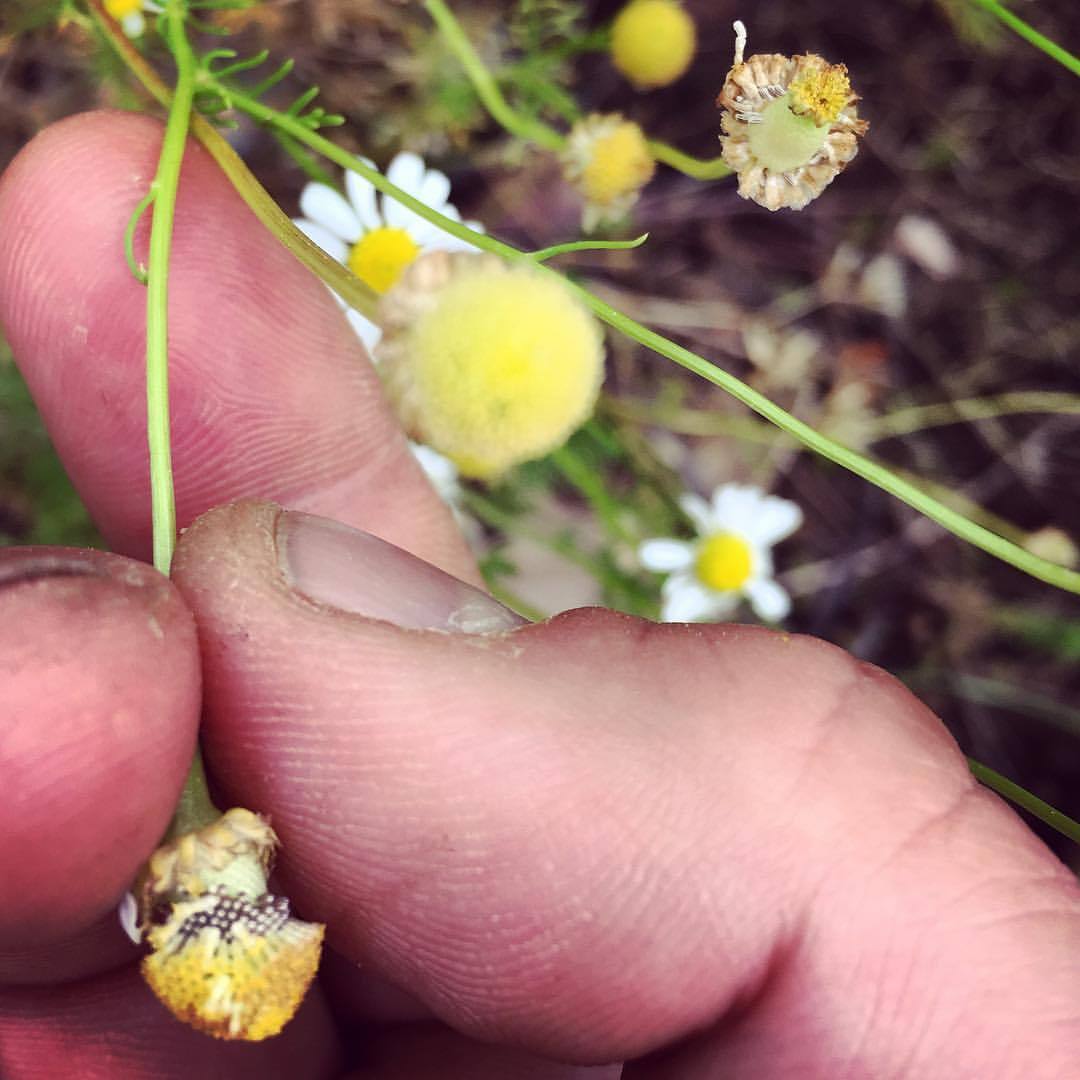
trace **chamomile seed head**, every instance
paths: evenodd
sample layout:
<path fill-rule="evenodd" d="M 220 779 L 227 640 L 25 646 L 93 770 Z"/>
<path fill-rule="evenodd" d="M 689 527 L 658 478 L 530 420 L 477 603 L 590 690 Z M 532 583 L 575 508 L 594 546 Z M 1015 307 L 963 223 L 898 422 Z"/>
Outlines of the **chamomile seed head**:
<path fill-rule="evenodd" d="M 383 299 L 379 317 L 385 333 L 376 355 L 387 392 L 407 433 L 449 458 L 464 476 L 491 479 L 522 462 L 542 456 L 559 447 L 593 411 L 603 374 L 602 335 L 594 319 L 559 279 L 526 265 L 510 265 L 492 255 L 434 252 L 419 258 Z"/>

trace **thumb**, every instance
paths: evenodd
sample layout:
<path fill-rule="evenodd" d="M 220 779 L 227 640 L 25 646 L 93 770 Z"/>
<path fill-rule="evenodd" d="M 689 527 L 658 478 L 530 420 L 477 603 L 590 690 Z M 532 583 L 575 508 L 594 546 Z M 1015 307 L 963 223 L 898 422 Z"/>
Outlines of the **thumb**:
<path fill-rule="evenodd" d="M 832 1076 L 845 1066 L 858 1075 L 1012 1075 L 1030 1062 L 1039 1076 L 1077 1049 L 1075 969 L 1060 958 L 1080 945 L 1080 902 L 1071 877 L 1000 802 L 975 787 L 953 742 L 932 715 L 889 677 L 820 642 L 745 627 L 657 625 L 595 609 L 526 627 L 491 598 L 382 542 L 325 520 L 243 502 L 210 512 L 185 532 L 174 575 L 200 626 L 207 697 L 206 742 L 212 769 L 232 800 L 271 814 L 283 841 L 282 875 L 302 913 L 328 922 L 331 942 L 343 955 L 401 986 L 466 1034 L 574 1062 L 623 1060 L 654 1052 L 631 1075 L 651 1078 L 723 1075 Z"/>

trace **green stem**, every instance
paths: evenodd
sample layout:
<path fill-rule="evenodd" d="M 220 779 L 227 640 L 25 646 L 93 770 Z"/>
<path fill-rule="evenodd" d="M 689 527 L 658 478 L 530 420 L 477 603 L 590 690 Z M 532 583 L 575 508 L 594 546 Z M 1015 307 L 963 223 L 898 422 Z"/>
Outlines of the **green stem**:
<path fill-rule="evenodd" d="M 1075 843 L 1080 844 L 1080 823 L 1072 819 L 1006 777 L 969 757 L 968 764 L 972 773 L 980 782 L 1031 814 Z"/>
<path fill-rule="evenodd" d="M 733 172 L 721 156 L 710 159 L 700 159 L 686 154 L 678 149 L 658 140 L 648 140 L 648 146 L 656 160 L 696 180 L 705 181 L 724 178 Z"/>
<path fill-rule="evenodd" d="M 156 197 L 156 193 L 152 187 L 138 203 L 132 213 L 125 228 L 124 241 L 125 258 L 132 275 L 142 285 L 147 285 L 147 273 L 146 268 L 139 264 L 134 252 L 134 237 L 139 222 L 145 212 L 153 202 Z"/>
<path fill-rule="evenodd" d="M 177 81 L 161 147 L 157 170 L 145 203 L 154 201 L 147 272 L 146 369 L 147 428 L 150 462 L 151 510 L 153 529 L 153 558 L 156 569 L 168 576 L 176 538 L 176 513 L 172 471 L 168 382 L 168 276 L 176 201 L 195 88 L 196 61 L 185 34 L 183 4 L 178 0 L 168 0 L 165 15 L 165 30 L 177 67 Z"/>
<path fill-rule="evenodd" d="M 479 98 L 492 117 L 510 134 L 556 152 L 565 146 L 565 136 L 540 121 L 521 116 L 509 105 L 490 72 L 479 57 L 455 16 L 443 0 L 425 0 L 425 7 L 464 69 Z M 697 180 L 709 180 L 725 177 L 732 171 L 721 158 L 699 159 L 686 154 L 659 140 L 650 140 L 648 145 L 655 159 Z"/>
<path fill-rule="evenodd" d="M 648 232 L 632 240 L 620 241 L 600 241 L 586 240 L 563 243 L 528 253 L 529 257 L 538 263 L 543 262 L 560 255 L 571 253 L 598 250 L 632 250 L 644 244 L 648 238 Z"/>
<path fill-rule="evenodd" d="M 1031 576 L 1069 592 L 1080 594 L 1080 574 L 1033 555 L 1009 540 L 973 522 L 879 464 L 813 429 L 725 370 L 629 318 L 582 287 L 540 263 L 537 271 L 557 277 L 600 319 L 633 340 L 711 382 L 816 453 L 879 487 L 962 539 Z M 383 176 L 325 138 L 294 120 L 238 92 L 234 92 L 234 106 L 262 123 L 279 128 L 336 163 L 366 178 L 375 188 L 453 236 L 512 261 L 533 261 L 528 255 L 486 234 L 477 233 L 433 210 L 394 185 Z"/>
<path fill-rule="evenodd" d="M 946 425 L 998 418 L 1005 415 L 1027 413 L 1080 414 L 1080 395 L 1045 391 L 1020 391 L 982 398 L 957 399 L 949 402 L 914 406 L 898 409 L 868 421 L 865 425 L 871 439 L 876 441 Z"/>
<path fill-rule="evenodd" d="M 1014 14 L 996 0 L 970 0 L 993 14 L 997 19 L 1031 44 L 1050 56 L 1073 73 L 1080 76 L 1080 59 L 1047 37 L 1038 32 L 1034 28 Z"/>
<path fill-rule="evenodd" d="M 612 540 L 633 544 L 637 539 L 622 523 L 621 507 L 611 496 L 598 474 L 575 454 L 569 445 L 563 445 L 550 453 L 550 459 L 561 474 L 586 500 Z"/>
<path fill-rule="evenodd" d="M 378 299 L 375 293 L 348 270 L 311 241 L 294 225 L 219 132 L 201 116 L 191 117 L 191 132 L 211 155 L 238 193 L 262 224 L 306 267 L 336 292 L 346 304 L 369 318 L 373 317 Z M 171 108 L 172 92 L 106 12 L 101 0 L 87 0 L 94 22 L 121 59 L 149 93 L 166 109 Z M 204 85 L 234 94 L 230 87 L 218 88 L 206 73 L 200 73 Z"/>
<path fill-rule="evenodd" d="M 478 96 L 490 115 L 512 135 L 554 151 L 562 150 L 565 139 L 559 132 L 540 121 L 521 116 L 509 105 L 491 74 L 480 59 L 454 16 L 442 0 L 426 0 L 425 7 L 464 69 Z"/>

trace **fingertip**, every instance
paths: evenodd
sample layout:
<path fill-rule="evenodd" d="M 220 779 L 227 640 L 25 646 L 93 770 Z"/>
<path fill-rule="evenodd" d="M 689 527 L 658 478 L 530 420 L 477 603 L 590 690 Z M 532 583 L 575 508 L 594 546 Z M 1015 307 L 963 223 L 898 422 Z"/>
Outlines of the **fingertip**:
<path fill-rule="evenodd" d="M 0 800 L 0 950 L 20 951 L 69 940 L 111 910 L 167 827 L 194 748 L 201 694 L 197 642 L 192 618 L 172 585 L 150 567 L 101 552 L 15 548 L 0 552 L 0 657 L 7 672 L 0 698 Z"/>

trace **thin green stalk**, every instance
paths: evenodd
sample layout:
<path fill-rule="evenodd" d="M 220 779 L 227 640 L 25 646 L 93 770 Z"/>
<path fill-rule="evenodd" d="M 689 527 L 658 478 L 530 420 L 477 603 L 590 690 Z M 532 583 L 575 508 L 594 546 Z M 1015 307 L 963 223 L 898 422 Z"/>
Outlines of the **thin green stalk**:
<path fill-rule="evenodd" d="M 949 402 L 912 406 L 891 411 L 866 422 L 866 429 L 874 441 L 912 433 L 935 427 L 997 418 L 1005 415 L 1029 413 L 1068 414 L 1080 414 L 1080 395 L 1043 391 L 1019 391 L 983 398 L 957 399 Z"/>
<path fill-rule="evenodd" d="M 687 154 L 659 140 L 648 140 L 648 146 L 656 160 L 696 180 L 705 181 L 723 178 L 730 175 L 733 171 L 720 156 L 710 159 L 700 159 Z"/>
<path fill-rule="evenodd" d="M 618 251 L 631 250 L 641 246 L 647 241 L 649 233 L 645 233 L 631 240 L 619 241 L 598 241 L 586 240 L 563 243 L 528 253 L 530 258 L 539 263 L 564 254 L 600 250 L 614 250 Z"/>
<path fill-rule="evenodd" d="M 969 757 L 967 761 L 972 774 L 983 784 L 1026 811 L 1075 843 L 1080 844 L 1080 823 L 1067 816 L 1036 796 L 999 773 Z"/>
<path fill-rule="evenodd" d="M 992 13 L 1001 22 L 1038 49 L 1050 56 L 1073 73 L 1080 76 L 1080 59 L 1035 29 L 1010 11 L 996 0 L 970 0 Z"/>
<path fill-rule="evenodd" d="M 191 132 L 211 155 L 241 197 L 259 220 L 301 263 L 333 289 L 349 306 L 370 318 L 374 315 L 378 298 L 369 287 L 305 236 L 281 209 L 230 145 L 214 127 L 199 115 L 191 117 Z M 171 105 L 173 93 L 106 12 L 101 0 L 87 0 L 94 22 L 121 59 L 149 93 L 167 110 Z M 204 73 L 197 73 L 197 80 L 214 89 L 213 78 Z M 231 99 L 235 92 L 229 88 L 220 88 L 229 93 Z"/>
<path fill-rule="evenodd" d="M 633 340 L 711 382 L 816 453 L 879 487 L 962 539 L 1031 576 L 1069 592 L 1080 594 L 1080 574 L 1033 555 L 1009 540 L 964 517 L 888 469 L 813 429 L 722 368 L 629 318 L 582 287 L 540 263 L 538 271 L 558 277 L 600 319 Z M 260 122 L 281 129 L 338 164 L 364 177 L 377 189 L 455 237 L 512 261 L 530 261 L 530 256 L 487 235 L 477 233 L 435 211 L 389 182 L 384 176 L 301 123 L 235 91 L 234 106 Z"/>
<path fill-rule="evenodd" d="M 176 514 L 172 472 L 168 383 L 168 276 L 176 200 L 194 95 L 196 60 L 185 35 L 184 11 L 180 0 L 168 0 L 165 12 L 165 29 L 177 67 L 177 81 L 163 139 L 156 173 L 148 198 L 154 200 L 147 272 L 146 368 L 147 430 L 150 459 L 150 476 L 154 566 L 163 574 L 168 576 L 176 539 Z"/>
<path fill-rule="evenodd" d="M 521 116 L 509 105 L 491 74 L 480 59 L 454 16 L 442 0 L 427 0 L 425 6 L 463 67 L 481 101 L 491 116 L 512 135 L 554 151 L 561 150 L 566 139 L 559 132 L 540 121 Z"/>
<path fill-rule="evenodd" d="M 549 455 L 552 462 L 566 480 L 584 497 L 610 537 L 617 541 L 632 544 L 638 539 L 623 525 L 620 505 L 613 499 L 597 473 L 574 453 L 569 445 L 563 445 Z"/>
<path fill-rule="evenodd" d="M 146 278 L 147 296 L 146 337 L 146 392 L 154 566 L 165 576 L 169 574 L 177 535 L 171 445 L 168 375 L 168 286 L 172 238 L 180 174 L 185 151 L 195 90 L 196 60 L 186 36 L 182 0 L 167 0 L 165 11 L 165 33 L 177 67 L 177 79 L 163 137 L 156 173 L 147 196 L 141 201 L 132 221 L 153 202 L 153 211 Z M 170 835 L 178 835 L 205 824 L 217 815 L 209 796 L 207 781 L 198 745 L 170 827 Z M 134 226 L 130 224 L 124 247 L 130 250 Z"/>
<path fill-rule="evenodd" d="M 443 0 L 425 0 L 425 7 L 464 69 L 479 98 L 492 117 L 506 130 L 514 136 L 557 152 L 565 145 L 565 136 L 540 121 L 522 116 L 511 107 L 499 89 L 495 80 L 476 52 L 453 13 Z M 650 140 L 648 146 L 657 160 L 697 180 L 709 180 L 725 177 L 732 171 L 721 158 L 698 159 L 660 141 Z"/>

